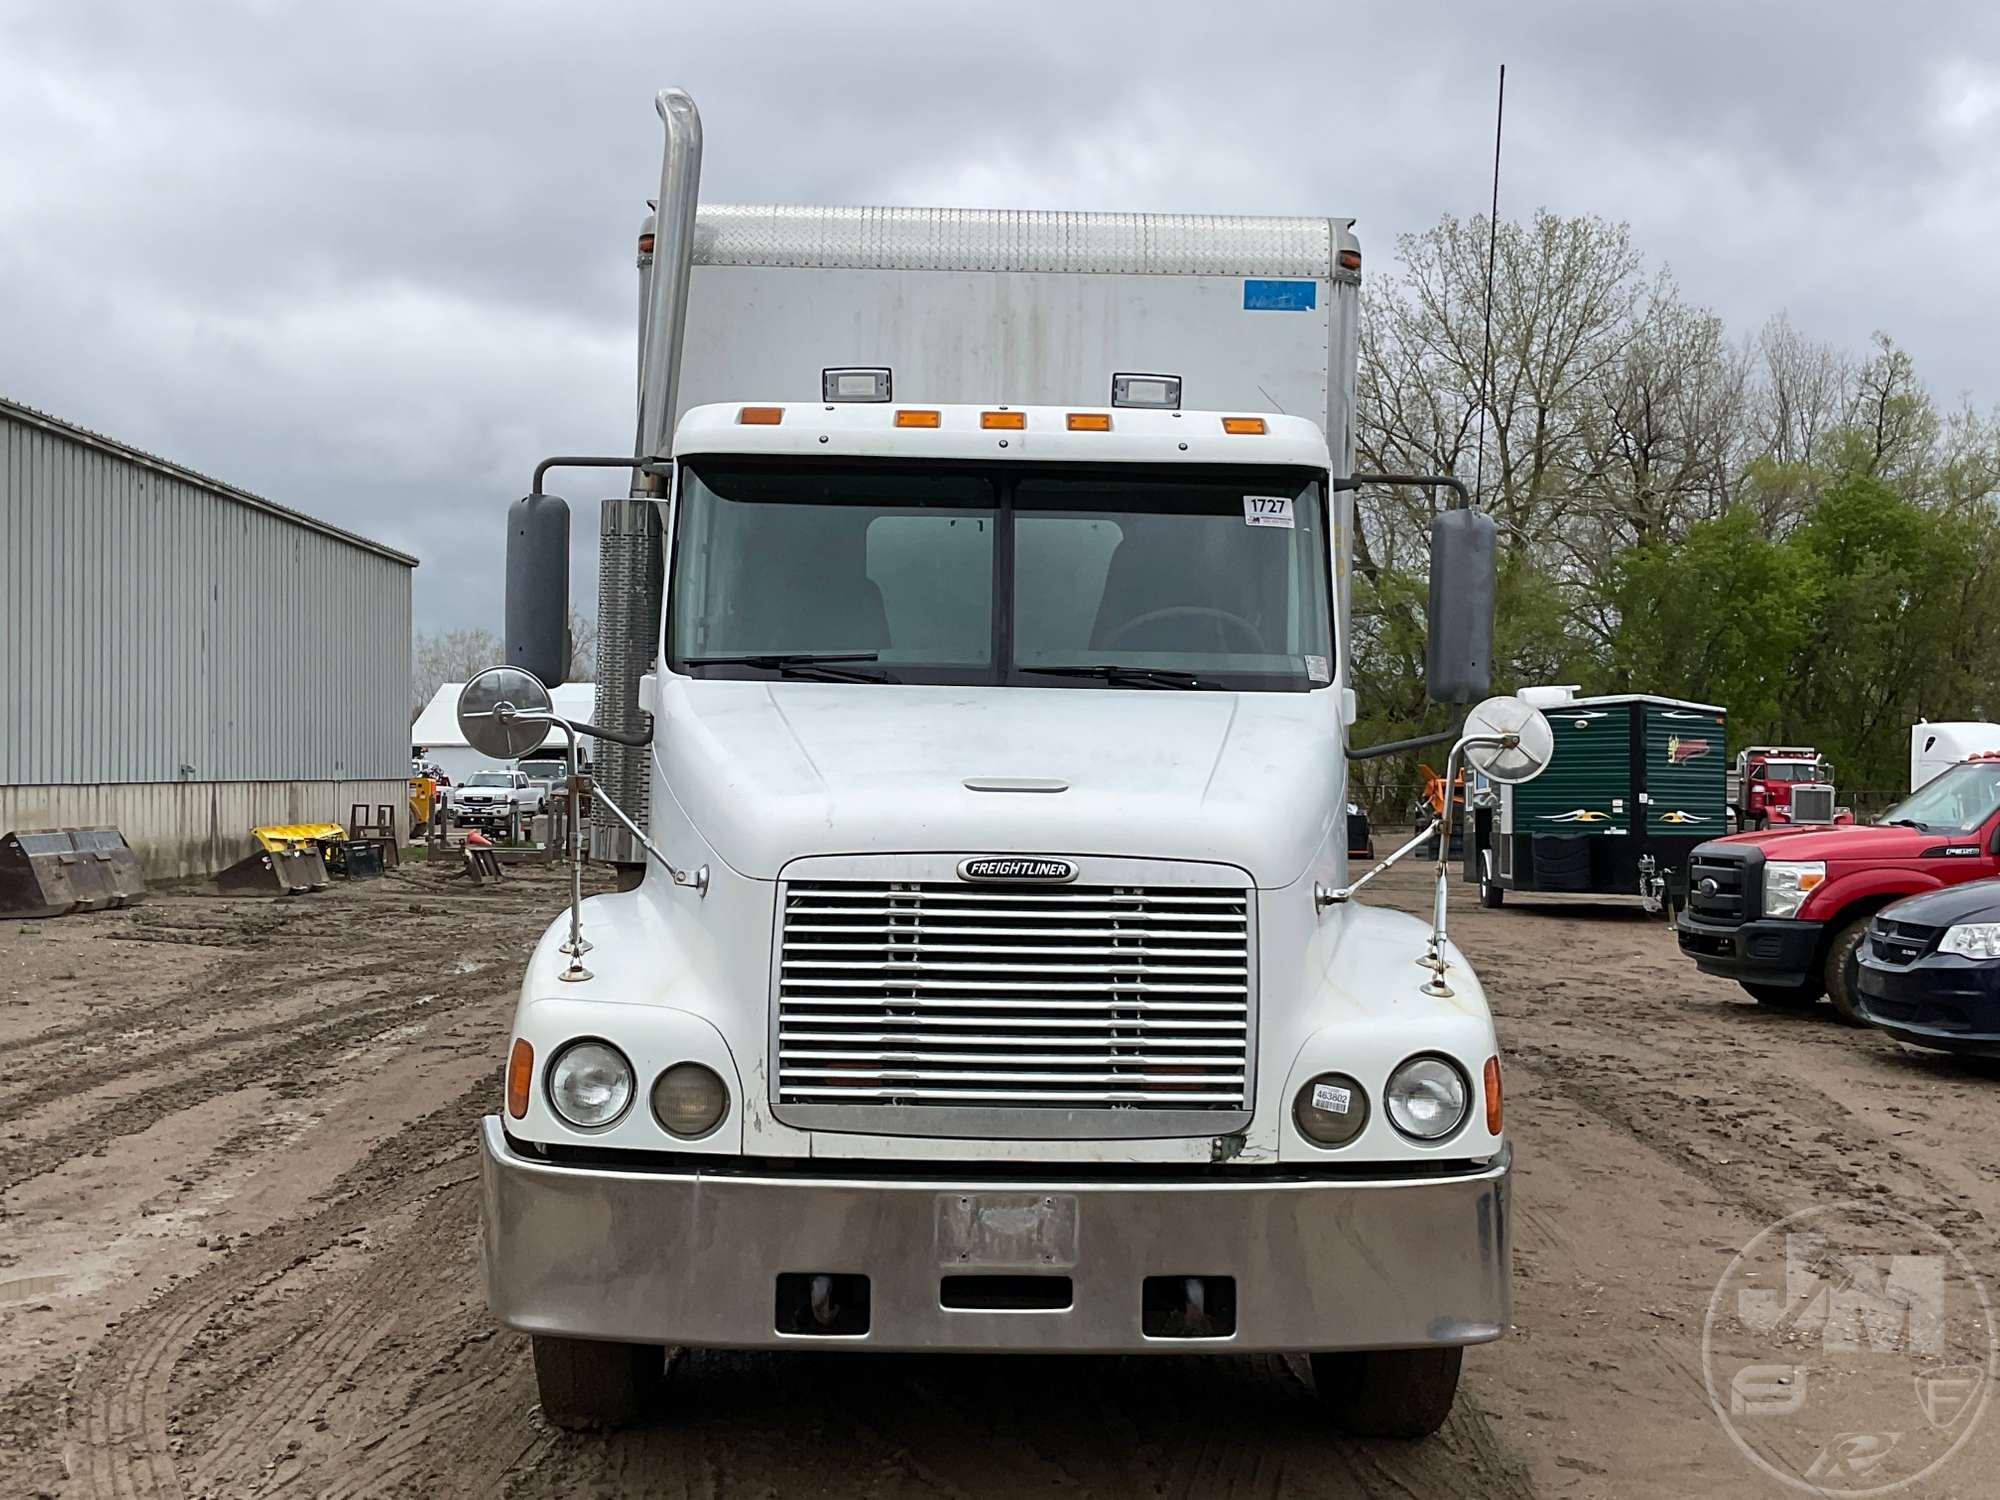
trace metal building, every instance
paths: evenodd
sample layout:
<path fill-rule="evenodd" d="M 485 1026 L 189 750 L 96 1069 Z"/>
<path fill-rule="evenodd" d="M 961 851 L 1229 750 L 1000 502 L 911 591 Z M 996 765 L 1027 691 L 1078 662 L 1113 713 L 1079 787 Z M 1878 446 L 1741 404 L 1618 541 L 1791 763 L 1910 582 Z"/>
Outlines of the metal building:
<path fill-rule="evenodd" d="M 257 824 L 346 820 L 351 803 L 402 805 L 407 797 L 412 557 L 175 464 L 0 397 L 0 830 L 117 825 L 154 879 L 210 873 L 248 852 Z"/>

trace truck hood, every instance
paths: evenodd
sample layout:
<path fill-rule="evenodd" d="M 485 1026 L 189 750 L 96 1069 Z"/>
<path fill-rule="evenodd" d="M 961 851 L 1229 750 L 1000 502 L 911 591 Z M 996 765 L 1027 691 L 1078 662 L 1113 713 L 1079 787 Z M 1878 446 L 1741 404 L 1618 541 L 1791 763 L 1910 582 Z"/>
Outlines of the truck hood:
<path fill-rule="evenodd" d="M 1886 864 L 1900 861 L 1942 858 L 1945 848 L 1959 848 L 1980 841 L 1977 832 L 1961 837 L 1898 826 L 1858 824 L 1827 828 L 1784 828 L 1734 835 L 1713 842 L 1725 845 L 1754 845 L 1762 849 L 1768 860 L 1847 862 Z"/>
<path fill-rule="evenodd" d="M 1908 898 L 1887 909 L 1884 914 L 1893 920 L 1937 927 L 1948 927 L 1959 923 L 2000 921 L 2000 880 L 1981 880 L 1947 887 Z"/>
<path fill-rule="evenodd" d="M 1128 689 L 959 687 L 669 679 L 662 679 L 654 760 L 682 811 L 720 858 L 746 877 L 774 880 L 788 860 L 810 855 L 963 851 L 1208 860 L 1238 866 L 1262 886 L 1286 886 L 1299 877 L 1329 832 L 1343 798 L 1337 692 L 1261 693 Z M 987 778 L 1066 783 L 1063 791 L 970 790 L 965 782 Z"/>

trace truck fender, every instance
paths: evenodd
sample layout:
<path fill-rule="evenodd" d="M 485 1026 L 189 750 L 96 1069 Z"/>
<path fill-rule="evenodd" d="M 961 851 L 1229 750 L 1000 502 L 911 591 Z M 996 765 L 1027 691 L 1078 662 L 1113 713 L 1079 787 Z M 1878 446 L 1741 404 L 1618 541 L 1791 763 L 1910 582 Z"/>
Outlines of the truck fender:
<path fill-rule="evenodd" d="M 1798 914 L 1801 919 L 1822 922 L 1830 928 L 1843 924 L 1855 907 L 1866 905 L 1872 909 L 1902 898 L 1942 888 L 1946 883 L 1924 873 L 1902 869 L 1862 870 L 1833 879 L 1814 892 Z"/>
<path fill-rule="evenodd" d="M 1416 962 L 1425 950 L 1429 924 L 1409 915 L 1356 902 L 1344 907 L 1340 921 L 1327 921 L 1311 943 L 1305 978 L 1311 991 L 1302 1013 L 1323 1023 L 1303 1036 L 1290 1064 L 1278 1103 L 1279 1160 L 1336 1168 L 1349 1161 L 1375 1166 L 1400 1160 L 1415 1164 L 1439 1157 L 1483 1159 L 1500 1150 L 1501 1140 L 1485 1131 L 1484 1063 L 1498 1051 L 1484 992 L 1462 952 L 1447 944 L 1449 998 L 1423 994 L 1430 973 Z M 1413 1143 L 1394 1130 L 1384 1113 L 1383 1090 L 1391 1071 L 1417 1054 L 1441 1054 L 1459 1064 L 1470 1087 L 1473 1104 L 1466 1124 L 1445 1142 Z M 1299 1092 L 1321 1074 L 1339 1074 L 1361 1085 L 1368 1117 L 1359 1135 L 1346 1145 L 1330 1149 L 1315 1145 L 1297 1130 L 1292 1113 Z"/>

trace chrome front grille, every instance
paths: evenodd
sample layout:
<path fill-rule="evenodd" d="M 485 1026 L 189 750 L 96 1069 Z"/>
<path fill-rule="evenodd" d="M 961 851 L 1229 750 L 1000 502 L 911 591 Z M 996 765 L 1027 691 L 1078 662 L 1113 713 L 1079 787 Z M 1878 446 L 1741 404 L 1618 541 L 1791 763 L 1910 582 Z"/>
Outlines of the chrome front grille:
<path fill-rule="evenodd" d="M 1021 887 L 947 883 L 796 881 L 785 887 L 777 1004 L 777 1101 L 797 1105 L 891 1105 L 957 1108 L 1242 1110 L 1249 1100 L 1252 972 L 1248 889 L 1103 886 Z"/>
<path fill-rule="evenodd" d="M 1820 784 L 1798 784 L 1793 786 L 1791 793 L 1791 817 L 1795 823 L 1832 824 L 1836 815 L 1834 786 Z"/>

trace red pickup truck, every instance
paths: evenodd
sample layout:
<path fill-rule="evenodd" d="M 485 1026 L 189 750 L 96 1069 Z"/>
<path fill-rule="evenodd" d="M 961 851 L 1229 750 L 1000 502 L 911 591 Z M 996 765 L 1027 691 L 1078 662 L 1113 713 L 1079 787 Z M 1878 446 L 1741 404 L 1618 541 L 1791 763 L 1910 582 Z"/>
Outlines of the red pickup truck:
<path fill-rule="evenodd" d="M 1737 835 L 1697 845 L 1690 858 L 1688 903 L 1676 923 L 1679 946 L 1703 972 L 1736 980 L 1761 1004 L 1808 1007 L 1824 994 L 1844 1019 L 1861 1024 L 1854 993 L 1859 947 L 1874 912 L 1903 897 L 2000 874 L 2000 753 L 1973 757 L 1940 774 L 1872 824 L 1824 828 L 1785 828 Z"/>

